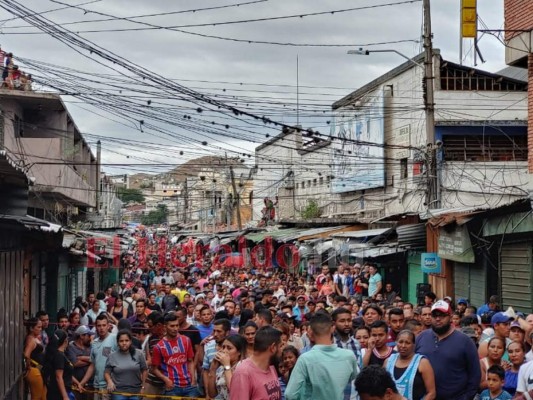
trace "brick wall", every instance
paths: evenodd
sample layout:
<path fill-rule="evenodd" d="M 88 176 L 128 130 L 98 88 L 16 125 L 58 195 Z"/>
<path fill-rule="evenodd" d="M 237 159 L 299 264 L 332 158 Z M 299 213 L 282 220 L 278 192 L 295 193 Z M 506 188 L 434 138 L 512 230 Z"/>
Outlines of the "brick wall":
<path fill-rule="evenodd" d="M 529 30 L 533 29 L 533 0 L 504 0 L 504 8 L 505 30 Z M 505 39 L 508 40 L 520 32 L 505 32 Z"/>

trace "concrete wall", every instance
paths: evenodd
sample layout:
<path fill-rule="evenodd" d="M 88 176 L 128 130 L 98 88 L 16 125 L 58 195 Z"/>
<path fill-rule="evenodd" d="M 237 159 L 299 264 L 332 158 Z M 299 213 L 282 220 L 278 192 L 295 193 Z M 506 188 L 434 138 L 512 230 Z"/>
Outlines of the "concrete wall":
<path fill-rule="evenodd" d="M 62 195 L 73 201 L 74 205 L 80 203 L 94 207 L 96 205 L 94 188 L 87 183 L 72 166 L 64 164 L 46 165 L 38 164 L 41 162 L 54 162 L 53 160 L 61 160 L 61 139 L 57 138 L 19 138 L 20 144 L 26 154 L 25 159 L 25 164 L 30 165 L 28 174 L 35 178 L 35 186 L 33 190 L 48 193 L 53 193 Z M 64 200 L 67 204 L 69 200 Z M 60 198 L 56 199 L 61 202 Z"/>
<path fill-rule="evenodd" d="M 78 148 L 74 144 L 74 136 L 80 137 L 73 123 L 68 123 L 69 116 L 66 110 L 58 111 L 35 111 L 31 112 L 23 108 L 21 103 L 15 99 L 3 98 L 0 103 L 4 118 L 4 146 L 9 152 L 15 158 L 28 167 L 30 175 L 36 178 L 35 185 L 32 191 L 52 196 L 57 195 L 53 198 L 64 207 L 71 206 L 84 206 L 95 207 L 96 172 L 98 168 L 89 148 L 82 140 L 78 140 Z M 15 114 L 25 123 L 22 137 L 15 133 Z M 45 163 L 60 163 L 65 160 L 68 164 L 42 164 Z M 73 161 L 78 161 L 79 165 L 73 165 Z"/>
<path fill-rule="evenodd" d="M 442 208 L 487 206 L 494 207 L 522 198 L 527 195 L 528 175 L 526 161 L 514 162 L 446 162 L 443 167 L 442 194 Z"/>

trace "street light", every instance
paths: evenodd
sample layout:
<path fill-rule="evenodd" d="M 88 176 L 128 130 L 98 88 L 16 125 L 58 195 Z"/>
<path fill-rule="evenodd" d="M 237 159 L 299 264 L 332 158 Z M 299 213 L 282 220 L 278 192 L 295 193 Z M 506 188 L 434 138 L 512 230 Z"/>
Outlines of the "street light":
<path fill-rule="evenodd" d="M 350 50 L 346 53 L 352 55 L 370 55 L 370 53 L 395 53 L 406 59 L 421 68 L 425 67 L 421 64 L 415 61 L 411 58 L 400 52 L 394 49 L 371 50 L 366 50 L 362 48 L 360 48 L 356 50 Z"/>

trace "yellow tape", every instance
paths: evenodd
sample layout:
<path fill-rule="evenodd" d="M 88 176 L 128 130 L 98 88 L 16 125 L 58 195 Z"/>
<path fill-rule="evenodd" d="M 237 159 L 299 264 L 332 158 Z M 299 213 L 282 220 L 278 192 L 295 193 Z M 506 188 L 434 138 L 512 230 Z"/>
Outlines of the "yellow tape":
<path fill-rule="evenodd" d="M 168 395 L 133 393 L 120 392 L 116 391 L 110 392 L 106 390 L 93 390 L 85 389 L 82 393 L 100 394 L 105 395 L 113 395 L 111 394 L 121 395 L 129 397 L 137 396 L 143 398 L 163 399 L 182 400 L 205 400 L 205 398 L 191 397 L 185 397 Z M 77 387 L 73 386 L 72 389 L 77 392 L 79 392 Z"/>

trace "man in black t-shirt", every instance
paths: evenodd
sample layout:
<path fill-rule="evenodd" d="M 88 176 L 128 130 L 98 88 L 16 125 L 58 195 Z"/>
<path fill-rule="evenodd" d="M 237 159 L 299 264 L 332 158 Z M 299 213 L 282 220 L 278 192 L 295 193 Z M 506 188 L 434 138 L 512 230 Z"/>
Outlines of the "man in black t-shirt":
<path fill-rule="evenodd" d="M 162 310 L 160 305 L 156 303 L 156 295 L 153 293 L 148 296 L 148 302 L 145 307 L 152 311 L 156 311 L 162 313 Z"/>
<path fill-rule="evenodd" d="M 170 311 L 175 311 L 180 305 L 180 303 L 178 299 L 175 295 L 171 293 L 171 289 L 170 285 L 165 285 L 165 295 L 162 300 L 162 304 L 161 304 L 163 312 L 166 313 Z"/>
<path fill-rule="evenodd" d="M 153 395 L 162 395 L 165 389 L 165 383 L 151 372 L 151 360 L 153 352 L 153 349 L 163 337 L 165 333 L 164 316 L 158 312 L 153 312 L 147 316 L 147 325 L 150 332 L 148 338 L 143 345 L 143 351 L 145 355 L 147 363 L 149 367 L 149 372 L 142 390 L 142 394 Z"/>
<path fill-rule="evenodd" d="M 185 336 L 189 337 L 192 343 L 195 354 L 196 355 L 199 346 L 201 342 L 201 338 L 200 333 L 198 328 L 194 326 L 187 322 L 187 309 L 184 307 L 180 307 L 176 312 L 176 316 L 178 317 L 179 329 L 179 333 Z"/>

